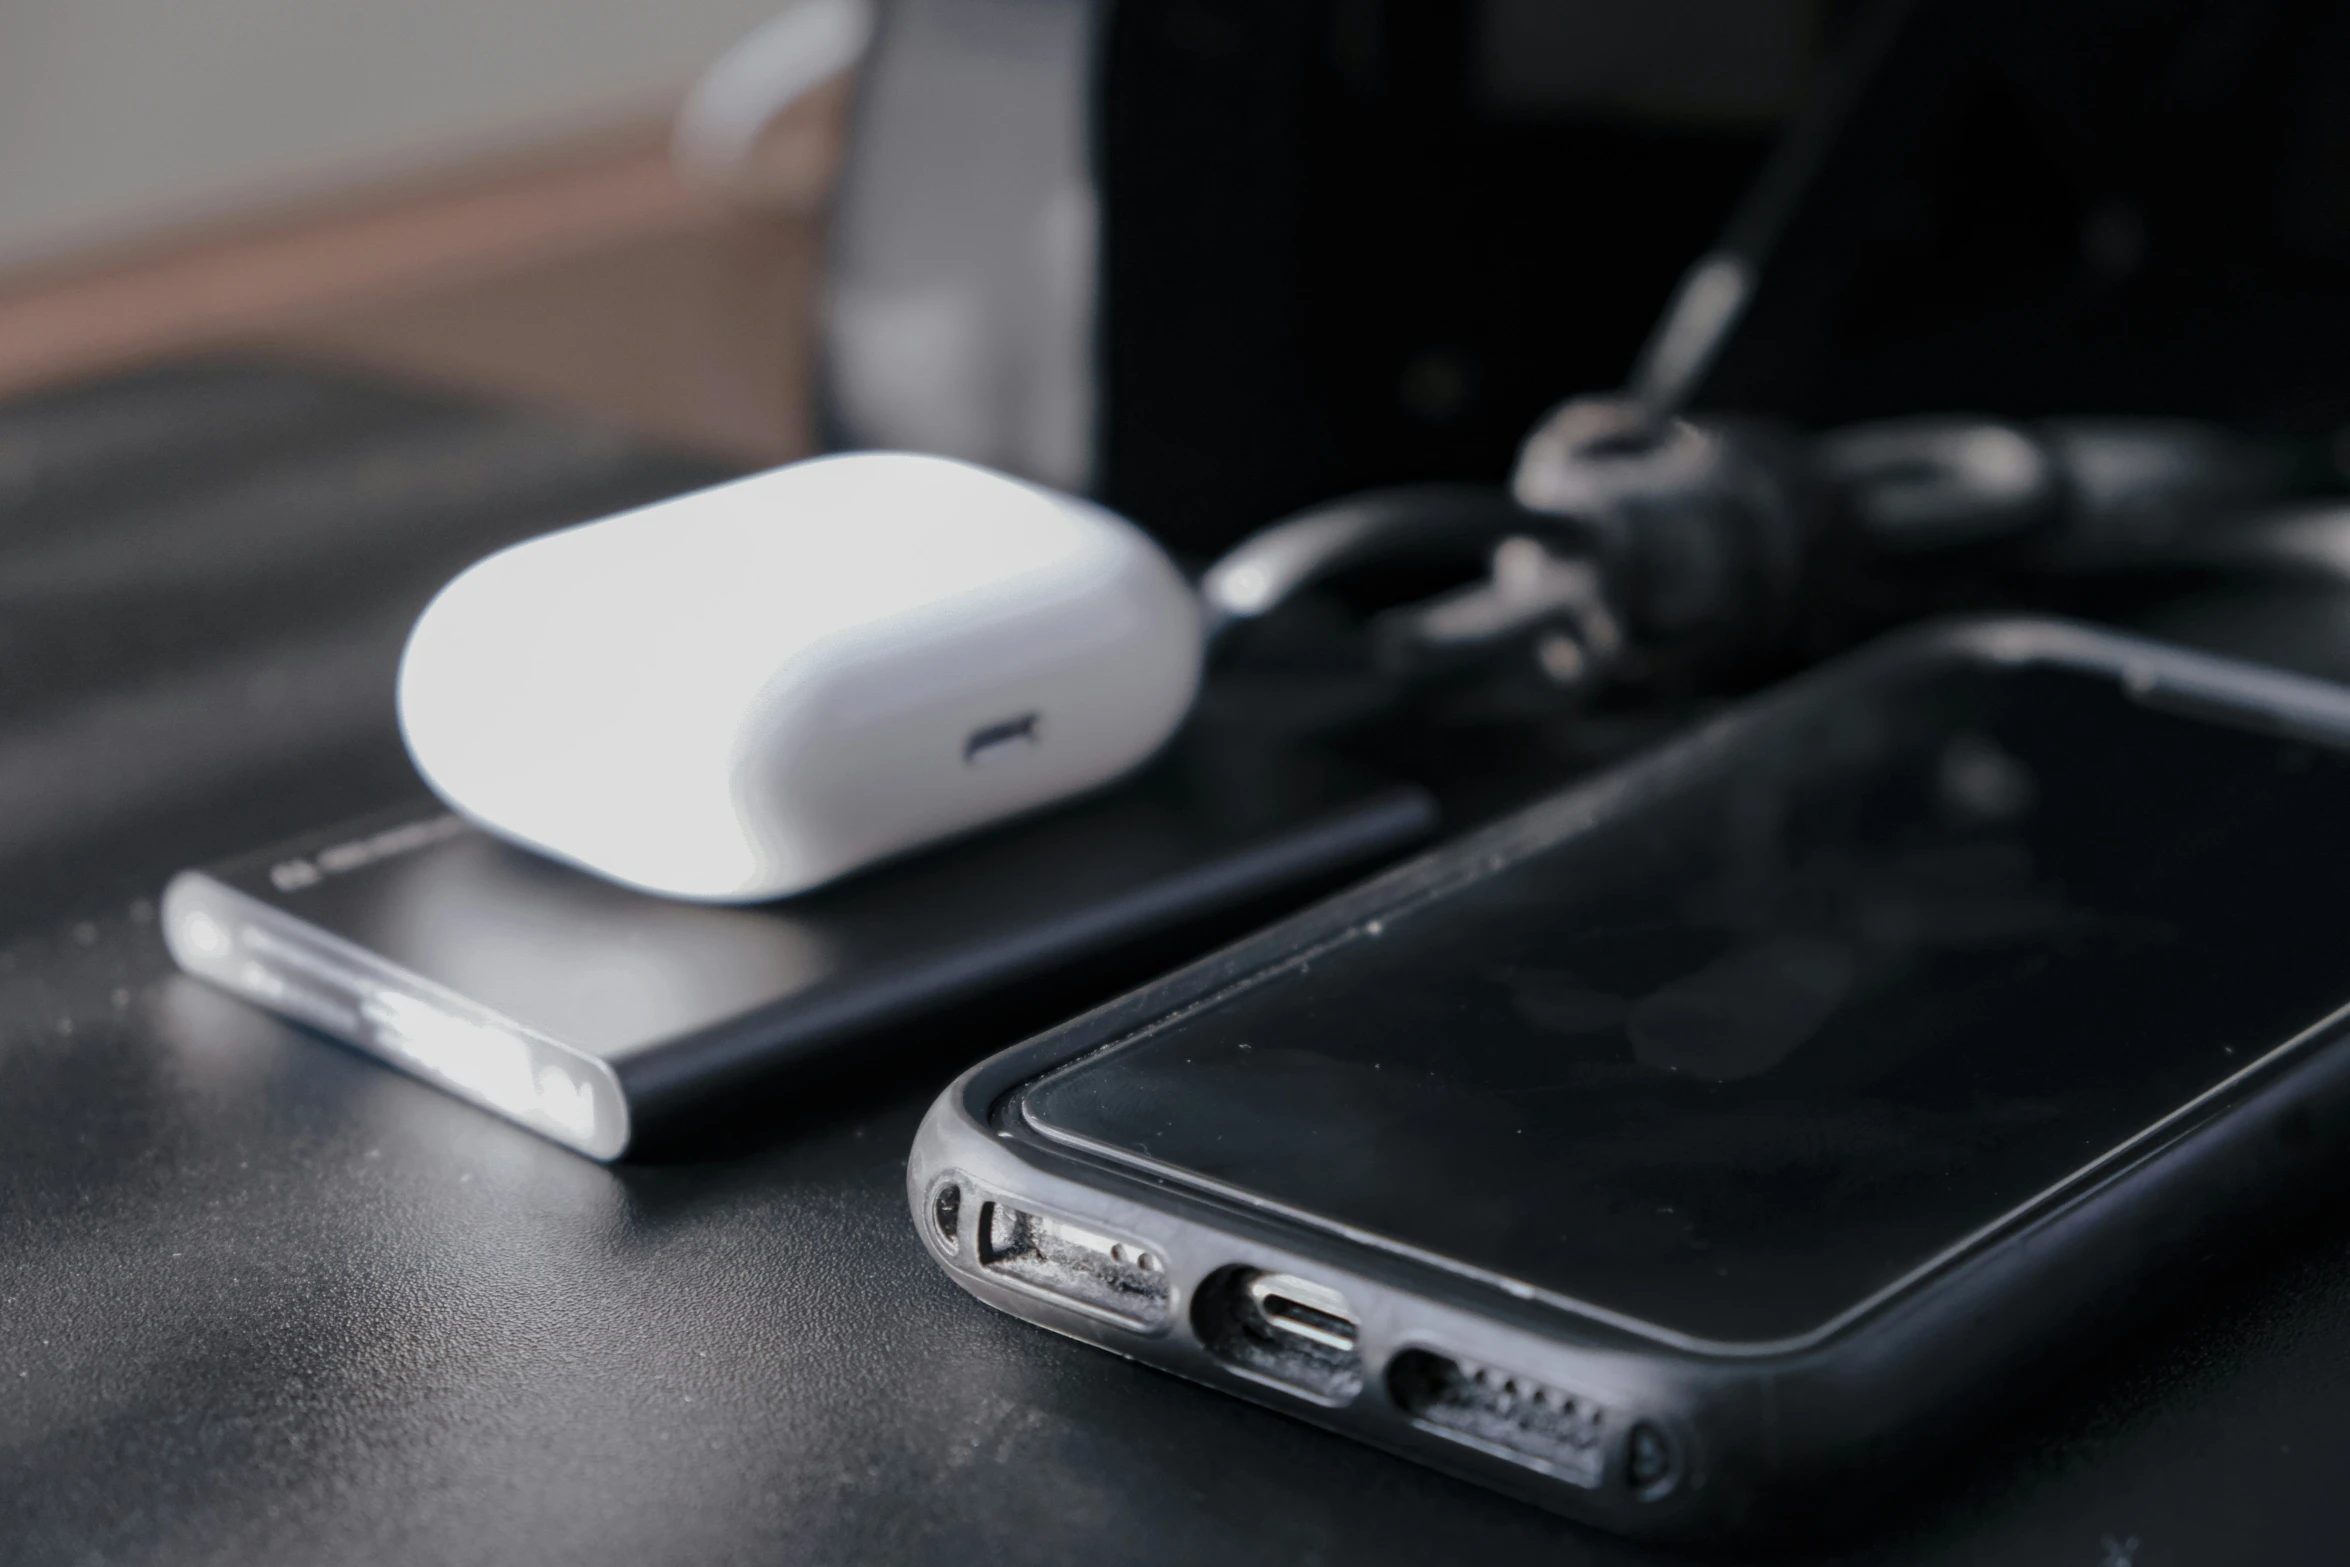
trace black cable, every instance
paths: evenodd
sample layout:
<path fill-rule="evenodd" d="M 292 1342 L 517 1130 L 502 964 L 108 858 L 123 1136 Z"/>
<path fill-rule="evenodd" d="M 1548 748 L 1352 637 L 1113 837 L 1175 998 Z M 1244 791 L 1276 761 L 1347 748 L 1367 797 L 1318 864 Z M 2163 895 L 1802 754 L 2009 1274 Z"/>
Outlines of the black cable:
<path fill-rule="evenodd" d="M 1361 629 L 1368 667 L 1393 684 L 1396 695 L 1486 676 L 1514 683 L 1518 695 L 1488 712 L 1583 700 L 1606 684 L 1685 685 L 1727 665 L 1771 650 L 1796 618 L 1862 571 L 1893 583 L 1878 599 L 1912 593 L 1918 613 L 1934 607 L 1933 578 L 1989 562 L 2044 576 L 2205 563 L 2215 558 L 2207 523 L 2273 506 L 2292 492 L 2296 466 L 2276 447 L 2212 425 L 2157 419 L 2071 419 L 2024 425 L 1976 415 L 1926 416 L 1851 426 L 1815 438 L 1759 421 L 1654 416 L 1631 397 L 1578 398 L 1548 416 L 1527 444 L 1510 490 L 1458 485 L 1409 486 L 1348 496 L 1295 515 L 1252 536 L 1208 570 L 1200 584 L 1212 646 L 1349 570 L 1409 562 L 1482 563 L 1481 581 L 1369 616 Z"/>

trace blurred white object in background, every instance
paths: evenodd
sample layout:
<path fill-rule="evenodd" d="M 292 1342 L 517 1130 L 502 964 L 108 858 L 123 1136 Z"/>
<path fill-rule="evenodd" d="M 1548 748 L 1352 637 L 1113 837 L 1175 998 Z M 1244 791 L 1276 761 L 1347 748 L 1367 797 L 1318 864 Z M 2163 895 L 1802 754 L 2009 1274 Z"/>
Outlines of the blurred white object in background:
<path fill-rule="evenodd" d="M 690 97 L 676 129 L 679 161 L 697 180 L 751 206 L 805 205 L 812 182 L 776 147 L 789 120 L 810 110 L 851 60 L 861 60 L 822 305 L 824 413 L 832 446 L 916 450 L 963 458 L 1073 492 L 1087 489 L 1092 467 L 1096 212 L 1086 146 L 1094 6 L 1082 0 L 804 0 L 714 64 Z"/>
<path fill-rule="evenodd" d="M 704 73 L 682 104 L 674 126 L 674 153 L 680 170 L 692 181 L 749 205 L 807 205 L 831 171 L 790 150 L 807 139 L 776 137 L 779 124 L 837 83 L 865 57 L 877 24 L 874 0 L 801 0 L 733 47 Z"/>

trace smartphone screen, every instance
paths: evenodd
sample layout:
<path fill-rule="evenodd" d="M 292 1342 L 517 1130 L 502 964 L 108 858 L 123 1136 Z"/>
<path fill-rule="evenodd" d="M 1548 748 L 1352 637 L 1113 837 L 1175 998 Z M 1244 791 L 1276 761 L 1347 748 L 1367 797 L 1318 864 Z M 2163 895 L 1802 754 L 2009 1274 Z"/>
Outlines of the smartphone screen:
<path fill-rule="evenodd" d="M 1018 1107 L 1041 1134 L 1182 1179 L 1193 1178 L 1625 1318 L 1670 1342 L 1778 1343 L 1822 1328 L 2328 1017 L 2350 1000 L 2350 756 L 2326 742 L 2147 704 L 2107 673 L 1950 662 L 1797 706 L 1617 803 L 1604 797 L 1538 849 L 1039 1080 Z"/>

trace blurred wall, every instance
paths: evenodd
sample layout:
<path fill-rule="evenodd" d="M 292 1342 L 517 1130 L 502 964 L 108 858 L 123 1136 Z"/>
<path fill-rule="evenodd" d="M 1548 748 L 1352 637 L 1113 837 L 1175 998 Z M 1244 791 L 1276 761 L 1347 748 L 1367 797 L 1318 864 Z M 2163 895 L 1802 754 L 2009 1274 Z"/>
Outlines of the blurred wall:
<path fill-rule="evenodd" d="M 0 0 L 0 266 L 19 264 L 481 155 L 494 155 L 665 109 L 704 63 L 777 9 L 781 0 Z"/>

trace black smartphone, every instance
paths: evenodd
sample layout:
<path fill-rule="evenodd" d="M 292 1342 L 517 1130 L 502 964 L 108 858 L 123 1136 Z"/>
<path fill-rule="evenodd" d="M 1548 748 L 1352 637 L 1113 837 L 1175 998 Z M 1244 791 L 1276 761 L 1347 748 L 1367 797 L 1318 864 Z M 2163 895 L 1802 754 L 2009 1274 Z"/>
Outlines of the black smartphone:
<path fill-rule="evenodd" d="M 1906 632 L 1730 711 L 1680 740 L 1423 857 L 971 1070 L 934 1105 L 911 1155 L 908 1194 L 925 1244 L 959 1284 L 1000 1310 L 1617 1530 L 1669 1538 L 1743 1537 L 1845 1523 L 1895 1472 L 2029 1394 L 2043 1376 L 2184 1281 L 2207 1276 L 2265 1222 L 2337 1190 L 2350 1143 L 2349 690 L 2050 620 L 1989 620 Z"/>

